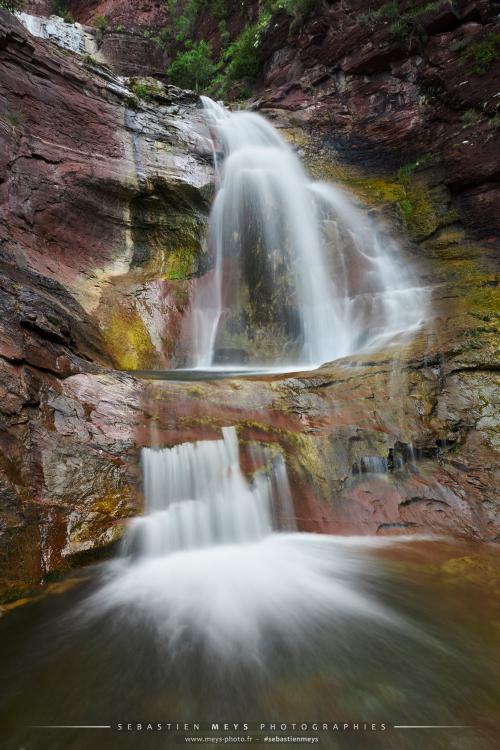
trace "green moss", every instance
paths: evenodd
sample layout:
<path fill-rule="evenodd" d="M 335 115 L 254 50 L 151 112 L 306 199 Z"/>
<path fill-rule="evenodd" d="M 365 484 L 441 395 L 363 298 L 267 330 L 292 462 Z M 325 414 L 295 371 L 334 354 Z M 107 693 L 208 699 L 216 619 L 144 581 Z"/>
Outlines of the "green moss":
<path fill-rule="evenodd" d="M 415 180 L 405 186 L 405 198 L 399 202 L 399 206 L 402 212 L 404 220 L 408 229 L 416 239 L 423 239 L 433 233 L 441 224 L 446 223 L 443 216 L 439 216 L 440 200 L 440 196 L 432 190 L 430 190 L 421 182 Z"/>
<path fill-rule="evenodd" d="M 114 311 L 109 319 L 103 326 L 103 337 L 109 352 L 118 368 L 125 370 L 148 369 L 155 361 L 156 351 L 143 321 L 136 311 L 119 309 Z"/>
<path fill-rule="evenodd" d="M 321 453 L 321 447 L 318 440 L 302 433 L 275 427 L 271 424 L 262 423 L 252 420 L 243 419 L 238 421 L 238 433 L 245 429 L 261 433 L 266 436 L 273 435 L 286 454 L 288 466 L 295 466 L 314 486 L 322 486 L 326 491 L 325 462 Z"/>
<path fill-rule="evenodd" d="M 399 181 L 388 178 L 376 177 L 363 177 L 340 177 L 340 181 L 350 190 L 370 204 L 375 204 L 383 202 L 398 203 L 402 200 L 406 200 L 406 191 Z"/>
<path fill-rule="evenodd" d="M 212 429 L 220 432 L 221 426 L 216 418 L 207 416 L 193 417 L 187 416 L 185 417 L 180 417 L 176 420 L 178 425 L 184 428 L 204 428 L 209 427 Z"/>
<path fill-rule="evenodd" d="M 168 280 L 174 280 L 187 279 L 192 275 L 195 265 L 195 257 L 197 248 L 189 247 L 185 248 L 177 248 L 174 250 L 166 253 L 165 257 L 160 260 L 162 278 Z"/>
<path fill-rule="evenodd" d="M 122 502 L 122 492 L 118 491 L 112 491 L 106 494 L 93 504 L 93 511 L 109 516 L 115 517 L 118 508 L 121 508 Z M 121 518 L 123 514 L 120 511 L 119 515 Z"/>
<path fill-rule="evenodd" d="M 479 288 L 475 288 L 466 294 L 463 300 L 467 310 L 472 313 L 497 317 L 500 316 L 500 288 L 488 286 L 484 286 Z"/>
<path fill-rule="evenodd" d="M 424 182 L 416 178 L 411 179 L 406 172 L 403 179 L 356 176 L 340 177 L 340 182 L 364 202 L 370 205 L 376 205 L 384 202 L 393 204 L 398 211 L 405 225 L 414 238 L 418 240 L 424 239 L 433 233 L 440 226 L 448 224 L 455 220 L 455 215 L 443 210 L 443 195 L 439 189 L 429 189 Z"/>

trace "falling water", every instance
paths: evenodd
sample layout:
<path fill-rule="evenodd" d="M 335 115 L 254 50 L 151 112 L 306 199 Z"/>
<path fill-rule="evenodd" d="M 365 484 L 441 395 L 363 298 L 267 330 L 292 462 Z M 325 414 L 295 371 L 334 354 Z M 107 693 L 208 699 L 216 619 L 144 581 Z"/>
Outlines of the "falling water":
<path fill-rule="evenodd" d="M 312 367 L 382 343 L 419 327 L 425 312 L 426 291 L 418 287 L 410 272 L 402 266 L 395 243 L 381 236 L 365 213 L 357 209 L 343 191 L 329 184 L 310 182 L 292 148 L 264 118 L 252 112 L 230 112 L 208 98 L 202 97 L 212 138 L 218 187 L 209 222 L 208 242 L 214 266 L 205 283 L 199 284 L 193 299 L 188 337 L 192 352 L 192 366 L 207 370 L 229 361 L 233 366 L 264 365 Z"/>
<path fill-rule="evenodd" d="M 271 533 L 273 526 L 281 526 L 280 520 L 273 521 L 272 507 L 278 508 L 284 524 L 289 524 L 293 514 L 286 470 L 281 456 L 275 459 L 270 473 L 259 472 L 251 485 L 245 478 L 240 468 L 238 442 L 235 427 L 223 428 L 223 439 L 199 441 L 162 449 L 144 448 L 142 454 L 146 508 L 146 515 L 132 520 L 123 543 L 125 554 L 153 557 L 178 551 L 214 546 L 220 544 L 240 544 L 258 540 Z"/>
<path fill-rule="evenodd" d="M 92 598 L 87 613 L 94 617 L 111 610 L 122 614 L 127 621 L 145 618 L 157 631 L 158 640 L 171 656 L 184 642 L 202 642 L 211 653 L 240 660 L 260 658 L 275 638 L 293 644 L 327 621 L 367 618 L 386 627 L 399 627 L 399 620 L 378 603 L 357 590 L 357 579 L 365 563 L 346 554 L 346 546 L 371 544 L 369 540 L 337 539 L 295 532 L 294 512 L 286 468 L 281 454 L 267 453 L 265 446 L 249 445 L 249 459 L 255 470 L 250 482 L 240 468 L 238 439 L 234 427 L 223 429 L 222 439 L 198 441 L 169 448 L 143 448 L 142 455 L 146 515 L 130 521 L 122 546 L 122 555 L 109 566 L 109 580 Z"/>

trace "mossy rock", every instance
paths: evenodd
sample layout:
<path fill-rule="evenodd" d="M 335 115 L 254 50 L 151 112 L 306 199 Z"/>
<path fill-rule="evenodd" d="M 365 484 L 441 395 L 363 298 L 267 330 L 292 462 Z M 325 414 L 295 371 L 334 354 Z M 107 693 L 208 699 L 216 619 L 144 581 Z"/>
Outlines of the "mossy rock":
<path fill-rule="evenodd" d="M 109 318 L 103 325 L 102 331 L 104 340 L 107 345 L 109 353 L 118 368 L 124 370 L 153 369 L 158 355 L 145 324 L 136 310 L 120 308 L 114 310 Z"/>

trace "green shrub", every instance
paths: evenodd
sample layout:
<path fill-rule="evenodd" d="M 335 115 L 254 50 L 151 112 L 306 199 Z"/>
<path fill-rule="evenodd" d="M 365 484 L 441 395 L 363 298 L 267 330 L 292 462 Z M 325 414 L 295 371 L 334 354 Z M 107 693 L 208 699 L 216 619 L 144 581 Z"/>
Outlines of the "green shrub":
<path fill-rule="evenodd" d="M 89 65 L 95 66 L 99 66 L 99 63 L 97 59 L 91 55 L 89 54 L 85 54 L 82 59 L 84 64 Z"/>
<path fill-rule="evenodd" d="M 396 19 L 399 13 L 399 4 L 398 0 L 392 0 L 377 9 L 369 9 L 356 16 L 359 22 L 373 26 L 380 20 L 392 20 Z"/>
<path fill-rule="evenodd" d="M 226 73 L 227 77 L 231 80 L 238 80 L 246 77 L 252 79 L 256 77 L 260 69 L 261 63 L 261 53 L 258 32 L 255 25 L 251 25 L 246 28 L 228 48 L 224 56 L 225 61 L 228 62 Z"/>
<path fill-rule="evenodd" d="M 492 129 L 496 130 L 500 129 L 500 113 L 496 113 L 493 117 L 490 118 L 488 122 L 488 126 Z"/>
<path fill-rule="evenodd" d="M 24 4 L 24 0 L 0 0 L 0 8 L 8 11 L 12 13 L 22 10 Z"/>
<path fill-rule="evenodd" d="M 67 23 L 74 23 L 74 19 L 70 11 L 69 6 L 69 0 L 53 0 L 52 7 L 52 13 L 60 17 Z"/>
<path fill-rule="evenodd" d="M 411 182 L 417 170 L 430 165 L 434 164 L 439 161 L 439 157 L 436 154 L 428 153 L 419 157 L 416 161 L 405 164 L 399 168 L 397 173 L 398 179 L 402 184 L 406 185 Z"/>
<path fill-rule="evenodd" d="M 221 56 L 220 68 L 223 69 L 223 74 L 228 80 L 236 81 L 246 78 L 254 81 L 260 71 L 262 62 L 261 44 L 262 36 L 269 24 L 272 12 L 267 10 L 262 12 L 257 22 L 247 27 L 240 34 Z"/>
<path fill-rule="evenodd" d="M 468 109 L 462 114 L 461 118 L 461 122 L 465 125 L 471 125 L 477 123 L 480 118 L 480 114 L 476 110 L 472 109 Z"/>
<path fill-rule="evenodd" d="M 93 27 L 102 32 L 105 32 L 108 28 L 108 20 L 106 16 L 99 14 L 95 14 L 92 18 L 90 23 Z"/>
<path fill-rule="evenodd" d="M 221 45 L 224 47 L 229 44 L 230 38 L 230 34 L 227 28 L 227 24 L 226 24 L 225 20 L 221 20 L 218 25 L 218 28 Z"/>
<path fill-rule="evenodd" d="M 453 52 L 457 52 L 462 50 L 466 48 L 469 44 L 470 43 L 470 39 L 464 38 L 460 38 L 462 39 L 457 39 L 451 42 L 449 49 Z"/>
<path fill-rule="evenodd" d="M 7 110 L 5 114 L 5 118 L 12 128 L 14 130 L 22 124 L 23 117 L 20 113 L 15 110 Z"/>
<path fill-rule="evenodd" d="M 423 21 L 426 15 L 447 5 L 452 6 L 454 0 L 433 0 L 432 2 L 428 2 L 401 13 L 400 17 L 393 21 L 389 28 L 392 35 L 397 39 L 404 39 L 410 37 L 419 37 L 423 36 L 425 31 Z"/>
<path fill-rule="evenodd" d="M 134 81 L 130 86 L 130 88 L 136 97 L 144 101 L 149 102 L 153 100 L 155 96 L 159 93 L 158 88 L 153 85 L 144 82 Z"/>
<path fill-rule="evenodd" d="M 373 27 L 379 22 L 388 22 L 391 35 L 397 39 L 402 39 L 424 35 L 424 30 L 423 20 L 426 15 L 447 5 L 453 5 L 453 0 L 433 0 L 430 2 L 416 2 L 413 7 L 401 8 L 399 0 L 391 0 L 377 9 L 369 9 L 358 15 L 359 21 Z"/>
<path fill-rule="evenodd" d="M 486 37 L 483 41 L 469 46 L 463 56 L 464 60 L 472 60 L 474 73 L 482 74 L 487 71 L 492 64 L 498 59 L 500 52 L 500 34 L 493 32 Z"/>
<path fill-rule="evenodd" d="M 172 17 L 176 41 L 182 43 L 192 36 L 196 22 L 197 15 L 206 3 L 205 0 L 167 0 L 167 6 Z"/>
<path fill-rule="evenodd" d="M 191 88 L 197 91 L 204 90 L 209 86 L 216 72 L 216 66 L 211 57 L 211 47 L 207 42 L 202 41 L 197 44 L 190 46 L 186 51 L 178 53 L 176 57 L 168 69 L 167 73 L 174 84 L 184 88 Z"/>
<path fill-rule="evenodd" d="M 304 20 L 314 7 L 318 4 L 318 0 L 278 0 L 271 9 L 278 8 L 284 9 L 287 13 L 293 17 L 296 23 Z"/>
<path fill-rule="evenodd" d="M 103 37 L 109 26 L 108 20 L 106 16 L 99 14 L 95 14 L 92 18 L 90 22 L 92 26 L 96 29 L 96 38 L 98 43 L 102 42 Z"/>

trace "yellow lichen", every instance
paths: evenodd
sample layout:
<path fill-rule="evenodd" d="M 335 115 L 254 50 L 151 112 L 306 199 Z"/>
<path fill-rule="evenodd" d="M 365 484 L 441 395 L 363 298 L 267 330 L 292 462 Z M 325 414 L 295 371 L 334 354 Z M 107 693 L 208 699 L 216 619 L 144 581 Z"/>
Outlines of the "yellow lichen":
<path fill-rule="evenodd" d="M 114 311 L 108 320 L 104 323 L 102 331 L 104 340 L 108 347 L 109 352 L 118 368 L 125 370 L 150 369 L 154 364 L 155 358 L 157 353 L 143 320 L 136 311 L 119 309 Z"/>

